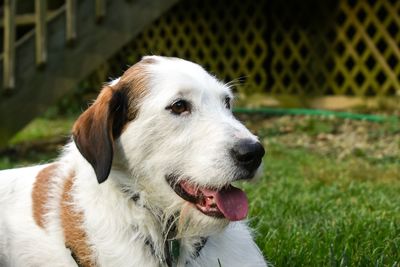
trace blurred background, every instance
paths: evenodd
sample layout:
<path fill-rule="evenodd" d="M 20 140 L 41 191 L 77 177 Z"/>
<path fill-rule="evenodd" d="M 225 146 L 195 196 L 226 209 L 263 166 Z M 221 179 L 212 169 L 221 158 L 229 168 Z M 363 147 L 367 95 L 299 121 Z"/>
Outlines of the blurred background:
<path fill-rule="evenodd" d="M 0 45 L 2 53 L 0 57 L 0 169 L 43 163 L 53 159 L 68 140 L 73 122 L 96 96 L 104 83 L 118 77 L 144 55 L 150 54 L 181 57 L 199 63 L 222 80 L 231 84 L 236 96 L 235 115 L 262 139 L 268 151 L 265 160 L 265 173 L 258 186 L 244 185 L 252 202 L 250 223 L 256 230 L 257 241 L 267 258 L 277 266 L 399 266 L 400 250 L 400 1 L 395 0 L 290 0 L 286 1 L 270 0 L 251 1 L 171 0 L 1 0 Z"/>

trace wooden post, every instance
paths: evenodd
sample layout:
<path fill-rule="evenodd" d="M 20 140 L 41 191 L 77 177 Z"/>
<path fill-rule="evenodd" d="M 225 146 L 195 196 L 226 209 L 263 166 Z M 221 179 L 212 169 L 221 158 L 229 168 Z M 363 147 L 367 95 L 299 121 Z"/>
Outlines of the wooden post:
<path fill-rule="evenodd" d="M 9 90 L 15 88 L 15 47 L 16 31 L 15 22 L 16 4 L 16 0 L 5 0 L 4 3 L 4 51 L 3 72 L 4 70 L 3 85 L 4 89 Z"/>
<path fill-rule="evenodd" d="M 47 44 L 47 35 L 46 18 L 47 4 L 47 0 L 35 0 L 35 24 L 36 36 L 35 34 L 36 42 L 36 63 L 38 67 L 43 67 L 45 64 L 47 60 Z"/>
<path fill-rule="evenodd" d="M 67 45 L 71 46 L 75 43 L 77 36 L 76 18 L 77 16 L 76 4 L 76 0 L 66 0 L 66 35 Z"/>
<path fill-rule="evenodd" d="M 105 16 L 106 10 L 106 0 L 96 0 L 96 8 L 95 6 L 96 14 L 96 21 L 97 23 L 101 23 L 101 22 Z"/>

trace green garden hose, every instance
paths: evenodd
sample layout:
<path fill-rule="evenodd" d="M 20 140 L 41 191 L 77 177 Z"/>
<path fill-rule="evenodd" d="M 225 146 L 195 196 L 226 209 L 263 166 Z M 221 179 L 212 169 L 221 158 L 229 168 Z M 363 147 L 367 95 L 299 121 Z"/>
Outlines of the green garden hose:
<path fill-rule="evenodd" d="M 241 114 L 258 114 L 270 116 L 295 115 L 319 116 L 330 117 L 335 117 L 345 119 L 358 120 L 362 120 L 374 122 L 383 122 L 390 121 L 397 122 L 398 118 L 397 116 L 374 115 L 370 114 L 360 114 L 348 112 L 340 112 L 324 110 L 314 109 L 303 109 L 293 108 L 289 109 L 281 108 L 252 108 L 238 107 L 234 109 L 234 113 Z"/>

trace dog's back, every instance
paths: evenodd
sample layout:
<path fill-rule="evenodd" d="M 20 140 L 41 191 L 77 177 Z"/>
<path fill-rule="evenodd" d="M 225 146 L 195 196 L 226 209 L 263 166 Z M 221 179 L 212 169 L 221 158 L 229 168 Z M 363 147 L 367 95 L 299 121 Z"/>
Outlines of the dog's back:
<path fill-rule="evenodd" d="M 2 224 L 6 223 L 10 218 L 14 217 L 9 215 L 12 213 L 16 215 L 16 213 L 24 213 L 24 216 L 28 216 L 30 210 L 31 203 L 30 203 L 32 188 L 33 185 L 38 172 L 47 165 L 39 165 L 37 166 L 29 167 L 12 169 L 8 170 L 4 170 L 0 171 L 0 207 L 1 209 L 0 220 Z M 32 217 L 30 213 L 29 215 L 31 217 Z"/>

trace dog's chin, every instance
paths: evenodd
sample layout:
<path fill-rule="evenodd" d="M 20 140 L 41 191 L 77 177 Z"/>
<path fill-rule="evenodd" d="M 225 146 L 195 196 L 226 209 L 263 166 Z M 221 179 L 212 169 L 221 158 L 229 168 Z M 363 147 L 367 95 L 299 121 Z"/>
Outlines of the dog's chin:
<path fill-rule="evenodd" d="M 204 214 L 191 204 L 185 201 L 180 212 L 180 217 L 177 226 L 177 238 L 186 237 L 190 237 L 209 236 L 220 232 L 224 230 L 230 221 L 228 219 L 209 216 Z"/>

